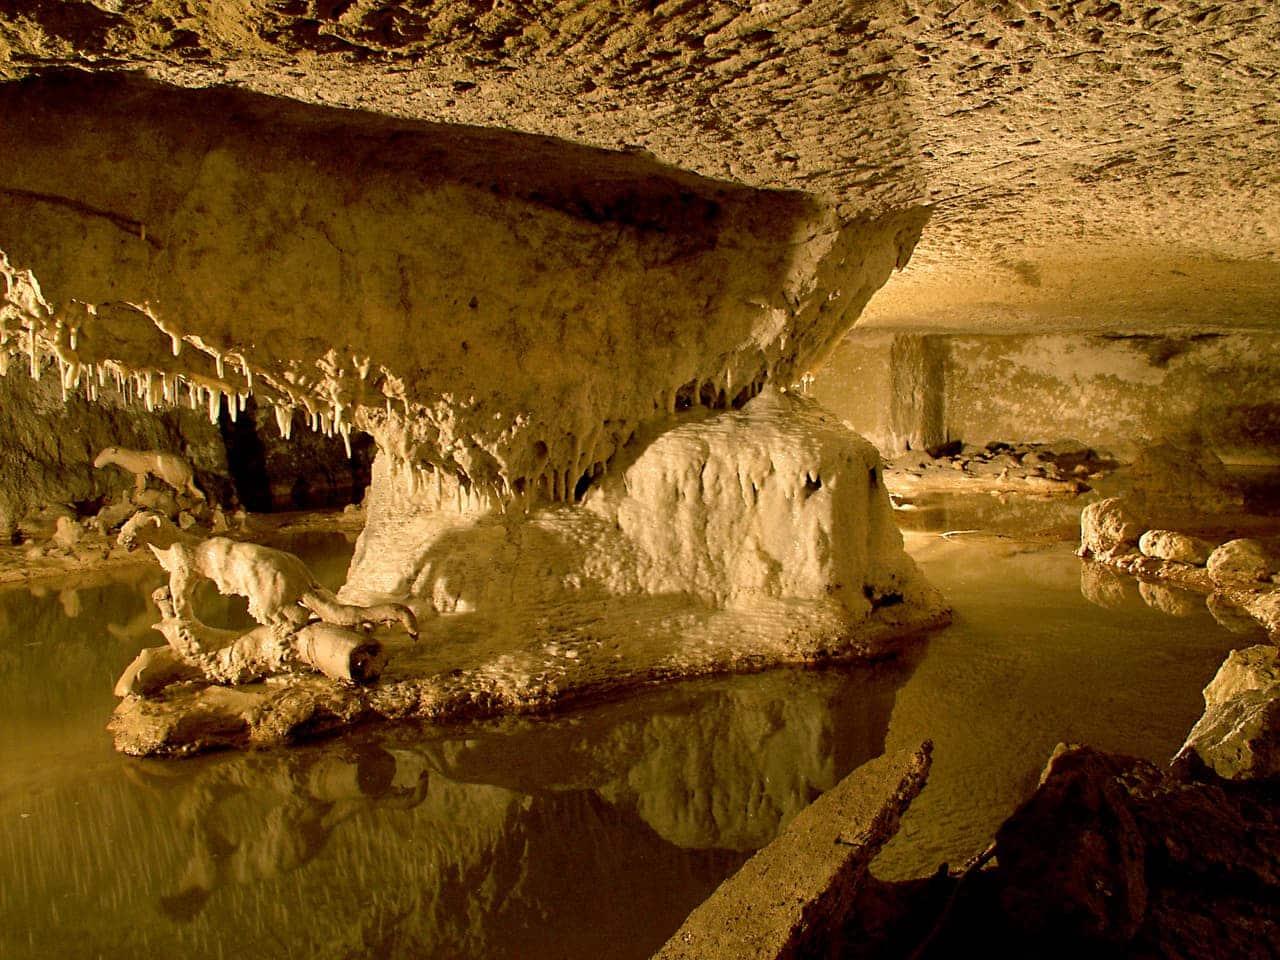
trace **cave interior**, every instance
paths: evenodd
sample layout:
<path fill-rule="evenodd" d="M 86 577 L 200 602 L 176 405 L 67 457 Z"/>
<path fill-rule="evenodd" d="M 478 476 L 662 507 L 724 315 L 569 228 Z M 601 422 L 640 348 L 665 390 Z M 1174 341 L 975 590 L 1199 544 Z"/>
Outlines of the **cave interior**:
<path fill-rule="evenodd" d="M 71 842 L 76 873 L 118 885 L 117 869 L 64 819 L 40 842 L 9 832 L 0 953 L 271 950 L 308 947 L 324 956 L 938 957 L 980 941 L 996 955 L 1276 956 L 1280 935 L 1280 666 L 1280 9 L 1268 0 L 815 0 L 470 2 L 466 0 L 0 0 L 0 680 L 32 731 L 0 810 L 54 809 L 69 799 L 69 768 L 86 756 L 116 808 L 111 844 L 142 822 L 144 788 L 196 845 L 114 919 L 42 850 Z M 342 862 L 373 892 L 354 932 L 333 930 L 314 897 Z M 570 906 L 598 891 L 632 905 L 592 929 Z M 47 641 L 77 680 L 23 676 Z M 271 919 L 279 882 L 301 885 L 311 904 Z M 638 864 L 625 881 L 593 859 L 612 844 Z M 48 904 L 69 884 L 86 918 L 69 925 Z M 555 837 L 569 829 L 585 868 L 574 882 Z M 350 861 L 342 836 L 382 852 Z M 1087 650 L 1059 640 L 1087 633 L 1106 642 Z M 390 819 L 413 812 L 402 848 Z"/>

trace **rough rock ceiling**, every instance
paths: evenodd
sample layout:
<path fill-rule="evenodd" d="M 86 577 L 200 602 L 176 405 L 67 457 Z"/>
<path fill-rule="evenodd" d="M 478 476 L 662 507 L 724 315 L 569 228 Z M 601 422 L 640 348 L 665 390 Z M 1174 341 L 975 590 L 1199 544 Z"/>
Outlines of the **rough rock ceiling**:
<path fill-rule="evenodd" d="M 753 186 L 804 190 L 835 200 L 844 216 L 929 202 L 936 210 L 911 269 L 872 306 L 869 321 L 969 324 L 989 316 L 1008 324 L 1185 321 L 1253 326 L 1274 322 L 1280 280 L 1280 6 L 1270 0 L 1135 2 L 1128 0 L 705 2 L 416 0 L 0 0 L 0 70 L 13 77 L 54 62 L 110 69 L 142 66 L 159 79 L 183 85 L 234 84 L 275 95 L 446 122 L 510 128 L 608 148 L 646 151 L 664 163 Z"/>

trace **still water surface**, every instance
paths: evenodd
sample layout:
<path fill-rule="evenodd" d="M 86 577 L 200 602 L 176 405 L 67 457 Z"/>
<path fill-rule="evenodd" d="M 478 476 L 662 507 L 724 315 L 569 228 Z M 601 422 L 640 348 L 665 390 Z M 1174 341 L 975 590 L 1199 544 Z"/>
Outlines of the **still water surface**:
<path fill-rule="evenodd" d="M 908 548 L 955 607 L 955 623 L 890 664 L 848 669 L 790 670 L 682 684 L 560 716 L 443 729 L 370 731 L 298 749 L 164 761 L 118 757 L 105 730 L 114 679 L 140 647 L 156 643 L 148 594 L 162 580 L 158 570 L 138 568 L 40 587 L 0 589 L 0 957 L 441 957 L 545 958 L 647 957 L 715 886 L 823 790 L 881 751 L 935 741 L 933 775 L 874 870 L 885 879 L 921 874 L 976 853 L 1032 785 L 1054 744 L 1070 740 L 1165 761 L 1201 711 L 1200 691 L 1230 648 L 1253 641 L 1222 629 L 1194 597 L 1152 608 L 1130 581 L 1098 582 L 1071 554 L 1071 543 L 1027 542 L 1007 535 L 908 533 Z M 342 535 L 310 535 L 281 544 L 304 555 L 328 586 L 341 582 L 352 546 Z M 204 597 L 206 618 L 225 623 L 229 600 Z"/>

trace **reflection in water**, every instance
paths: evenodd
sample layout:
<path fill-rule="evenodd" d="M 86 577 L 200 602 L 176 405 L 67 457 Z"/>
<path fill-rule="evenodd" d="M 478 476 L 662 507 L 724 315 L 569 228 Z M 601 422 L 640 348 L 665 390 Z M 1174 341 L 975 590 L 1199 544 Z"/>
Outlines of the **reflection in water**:
<path fill-rule="evenodd" d="M 1105 609 L 1122 609 L 1127 605 L 1131 605 L 1134 597 L 1138 595 L 1135 579 L 1105 564 L 1091 560 L 1081 560 L 1080 565 L 1080 593 L 1088 602 Z"/>
<path fill-rule="evenodd" d="M 136 760 L 114 755 L 105 729 L 114 678 L 141 646 L 153 644 L 147 595 L 163 574 L 146 566 L 45 589 L 0 591 L 0 763 L 0 957 L 50 956 L 599 957 L 648 956 L 711 890 L 818 794 L 880 751 L 936 741 L 931 780 L 874 869 L 883 877 L 918 875 L 977 852 L 1030 787 L 1059 739 L 1167 760 L 1201 710 L 1200 691 L 1237 638 L 1218 627 L 1203 605 L 1173 619 L 1148 606 L 1130 579 L 1112 581 L 1073 558 L 1070 543 L 1031 545 L 1004 538 L 910 535 L 907 546 L 955 604 L 956 622 L 896 663 L 861 669 L 787 670 L 675 685 L 556 717 L 517 719 L 445 729 L 386 728 L 287 751 L 211 756 L 185 761 Z M 309 545 L 331 559 L 308 558 L 330 587 L 340 580 L 350 544 L 320 539 Z M 243 613 L 228 607 L 201 614 L 220 624 Z"/>
<path fill-rule="evenodd" d="M 11 924 L 0 930 L 4 956 L 59 954 L 70 944 L 136 942 L 157 955 L 280 951 L 322 956 L 647 957 L 712 889 L 816 796 L 882 749 L 895 689 L 908 675 L 902 664 L 861 671 L 778 671 L 754 676 L 686 684 L 556 719 L 514 721 L 449 730 L 395 729 L 287 751 L 215 756 L 180 762 L 126 760 L 103 764 L 89 793 L 66 777 L 43 784 L 38 805 L 30 793 L 0 801 L 0 857 L 20 866 L 21 878 L 0 896 L 0 916 L 34 921 L 33 939 L 18 939 Z M 34 805 L 36 814 L 15 820 L 15 803 Z"/>
<path fill-rule="evenodd" d="M 712 889 L 817 795 L 882 750 L 896 691 L 911 672 L 909 661 L 858 670 L 789 670 L 678 685 L 556 718 L 526 719 L 447 729 L 386 728 L 294 750 L 204 757 L 186 761 L 143 761 L 116 756 L 105 731 L 114 677 L 142 646 L 155 644 L 148 595 L 164 574 L 142 566 L 40 591 L 0 590 L 0 718 L 6 774 L 0 789 L 0 957 L 91 955 L 169 956 L 647 957 Z M 314 539 L 284 546 L 302 552 L 329 584 L 341 579 L 350 544 Z M 201 598 L 201 615 L 213 622 L 231 623 L 244 612 L 212 592 Z M 317 563 L 316 549 L 338 559 Z"/>
<path fill-rule="evenodd" d="M 936 743 L 929 783 L 904 817 L 902 831 L 885 849 L 872 869 L 884 880 L 928 875 L 941 861 L 957 864 L 984 849 L 999 825 L 1031 791 L 1053 747 L 1059 742 L 1080 743 L 1165 763 L 1172 757 L 1203 710 L 1201 691 L 1239 639 L 1220 628 L 1203 605 L 1176 619 L 1146 604 L 1133 579 L 1073 556 L 1074 542 L 1042 544 L 907 535 L 908 547 L 927 576 L 954 605 L 953 626 L 931 638 L 920 663 L 895 700 L 887 749 L 902 749 L 929 735 Z"/>
<path fill-rule="evenodd" d="M 1139 594 L 1148 606 L 1167 615 L 1177 617 L 1192 617 L 1205 609 L 1205 597 L 1192 591 L 1165 584 L 1142 581 L 1138 583 Z"/>
<path fill-rule="evenodd" d="M 894 518 L 904 532 L 939 532 L 957 530 L 977 530 L 1039 540 L 1077 540 L 1079 533 L 1079 516 L 1085 504 L 1097 498 L 1096 494 L 1074 497 L 1035 498 L 999 493 L 970 493 L 964 494 L 933 492 L 915 494 L 906 492 L 894 498 L 896 506 Z"/>

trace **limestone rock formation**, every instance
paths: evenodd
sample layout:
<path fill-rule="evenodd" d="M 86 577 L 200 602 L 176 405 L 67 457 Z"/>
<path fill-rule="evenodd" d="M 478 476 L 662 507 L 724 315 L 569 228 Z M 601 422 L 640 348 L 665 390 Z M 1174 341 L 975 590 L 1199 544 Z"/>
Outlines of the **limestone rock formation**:
<path fill-rule="evenodd" d="M 501 672 L 513 703 L 526 703 L 521 670 L 531 642 L 563 643 L 603 617 L 602 635 L 618 639 L 628 604 L 687 621 L 669 631 L 690 649 L 625 657 L 616 679 L 888 652 L 891 636 L 941 621 L 944 609 L 900 551 L 874 450 L 791 399 L 775 400 L 826 354 L 893 270 L 906 264 L 928 214 L 915 204 L 845 216 L 829 199 L 793 191 L 763 191 L 695 176 L 636 153 L 608 152 L 501 131 L 453 127 L 329 109 L 232 90 L 185 90 L 137 77 L 54 74 L 0 85 L 6 203 L 0 210 L 4 357 L 21 358 L 32 377 L 54 371 L 68 391 L 113 381 L 148 407 L 185 400 L 217 419 L 246 412 L 249 396 L 274 408 L 286 439 L 300 410 L 313 428 L 349 442 L 352 430 L 371 434 L 378 446 L 366 532 L 346 590 L 367 605 L 410 599 L 437 612 L 473 613 L 516 647 Z M 187 556 L 228 559 L 248 548 L 213 538 L 200 547 L 165 546 L 174 604 L 185 618 Z M 261 602 L 259 584 L 225 578 L 205 563 L 204 574 Z M 307 615 L 291 602 L 257 612 L 270 621 Z M 676 499 L 691 509 L 660 518 Z"/>
<path fill-rule="evenodd" d="M 1102 563 L 1141 580 L 1140 593 L 1148 605 L 1176 616 L 1185 616 L 1199 607 L 1187 591 L 1205 594 L 1211 615 L 1233 632 L 1256 636 L 1260 629 L 1274 639 L 1280 637 L 1280 587 L 1273 572 L 1278 564 L 1273 548 L 1261 541 L 1239 537 L 1211 549 L 1205 541 L 1174 531 L 1153 529 L 1137 534 L 1143 525 L 1132 518 L 1125 500 L 1115 497 L 1088 505 L 1080 517 L 1081 545 L 1077 555 L 1099 562 L 1082 566 L 1081 587 L 1083 595 L 1104 606 L 1121 601 L 1124 590 L 1102 571 Z M 1201 557 L 1209 550 L 1205 567 L 1187 561 Z M 1173 554 L 1187 559 L 1170 559 Z"/>
<path fill-rule="evenodd" d="M 1211 545 L 1200 539 L 1173 531 L 1152 529 L 1145 532 L 1140 537 L 1138 546 L 1143 555 L 1158 559 L 1202 566 L 1206 564 L 1213 549 Z"/>
<path fill-rule="evenodd" d="M 1219 457 L 1203 443 L 1192 447 L 1165 442 L 1146 446 L 1135 456 L 1128 473 L 1129 487 L 1128 498 L 1138 511 L 1151 518 L 1202 516 L 1239 510 L 1244 503 L 1242 494 Z"/>
<path fill-rule="evenodd" d="M 1204 692 L 1205 712 L 1188 737 L 1174 762 L 1186 770 L 1208 769 L 1223 779 L 1263 779 L 1280 777 L 1280 647 L 1265 645 L 1232 651 Z"/>
<path fill-rule="evenodd" d="M 1207 568 L 1212 581 L 1221 586 L 1253 586 L 1269 581 L 1272 573 L 1280 568 L 1280 564 L 1263 543 L 1246 537 L 1229 541 L 1217 547 L 1207 559 Z"/>
<path fill-rule="evenodd" d="M 808 623 L 812 648 L 838 651 L 874 625 L 917 621 L 942 607 L 903 551 L 874 448 L 804 399 L 767 391 L 742 408 L 671 428 L 586 490 L 581 507 L 536 509 L 526 517 L 485 519 L 471 498 L 461 500 L 432 486 L 414 491 L 397 483 L 381 460 L 376 466 L 367 522 L 341 596 L 361 602 L 408 595 L 447 613 L 503 611 L 503 627 L 532 637 L 557 628 L 542 611 L 575 605 L 603 611 L 606 604 L 645 597 L 686 597 L 711 615 L 723 609 L 753 633 L 784 610 L 796 627 Z M 755 643 L 744 639 L 743 656 L 751 656 Z"/>
<path fill-rule="evenodd" d="M 1125 502 L 1118 498 L 1108 498 L 1089 504 L 1081 513 L 1081 543 L 1078 553 L 1081 557 L 1108 560 L 1127 554 L 1135 552 L 1145 527 L 1131 512 Z"/>
<path fill-rule="evenodd" d="M 290 689 L 246 689 L 237 696 L 195 690 L 157 702 L 125 701 L 112 720 L 119 748 L 136 753 L 182 753 L 215 747 L 275 743 L 377 717 L 449 720 L 540 710 L 576 697 L 596 696 L 659 680 L 791 663 L 887 657 L 899 653 L 913 634 L 946 622 L 949 610 L 903 552 L 873 449 L 804 398 L 766 392 L 740 409 L 682 423 L 642 448 L 633 463 L 601 478 L 578 505 L 550 504 L 525 512 L 488 513 L 472 495 L 404 485 L 378 460 L 367 522 L 339 599 L 353 609 L 403 598 L 421 614 L 422 642 L 412 647 L 389 637 L 387 668 L 374 688 L 296 681 Z"/>
<path fill-rule="evenodd" d="M 116 696 L 155 695 L 171 683 L 197 680 L 238 685 L 299 667 L 316 670 L 334 679 L 361 682 L 377 678 L 385 658 L 379 644 L 350 628 L 366 629 L 374 624 L 395 621 L 416 639 L 417 623 L 412 611 L 398 603 L 358 608 L 340 603 L 319 584 L 303 562 L 291 553 L 221 537 L 200 538 L 177 529 L 162 516 L 145 510 L 130 518 L 119 535 L 120 544 L 130 550 L 146 545 L 169 575 L 169 584 L 152 593 L 163 619 L 154 627 L 168 640 L 168 647 L 144 649 L 116 683 Z M 193 607 L 194 589 L 201 580 L 211 580 L 221 594 L 246 597 L 249 612 L 261 625 L 249 632 L 213 628 L 197 620 Z"/>
<path fill-rule="evenodd" d="M 459 125 L 482 125 L 651 154 L 667 164 L 760 188 L 803 189 L 840 199 L 845 215 L 925 201 L 939 211 L 920 265 L 876 307 L 877 314 L 938 323 L 984 311 L 1034 324 L 1063 314 L 1111 318 L 1236 315 L 1254 323 L 1270 314 L 1275 292 L 1275 172 L 1255 160 L 1276 118 L 1274 60 L 1280 17 L 1269 0 L 1083 3 L 1061 0 L 957 6 L 949 0 L 851 5 L 837 0 L 763 5 L 518 3 L 491 9 L 460 2 L 229 4 L 218 0 L 90 3 L 28 0 L 0 10 L 0 72 L 18 78 L 49 64 L 144 67 L 168 81 L 197 87 L 223 82 L 274 95 Z"/>
<path fill-rule="evenodd" d="M 764 381 L 787 386 L 830 349 L 895 266 L 905 265 L 927 214 L 917 206 L 843 221 L 831 207 L 805 194 L 757 191 L 692 176 L 645 159 L 495 132 L 444 128 L 304 106 L 233 91 L 184 91 L 136 79 L 62 76 L 0 87 L 8 202 L 0 211 L 0 247 L 9 257 L 5 339 L 28 354 L 33 374 L 52 355 L 69 385 L 104 376 L 128 380 L 148 404 L 182 395 L 211 410 L 241 406 L 248 391 L 280 409 L 284 431 L 297 408 L 326 433 L 370 432 L 405 471 L 443 470 L 485 496 L 505 501 L 527 494 L 567 501 L 583 474 L 604 465 L 648 421 L 694 405 L 728 408 L 753 395 Z M 84 142 L 94 142 L 94 178 L 86 182 L 71 159 Z"/>

